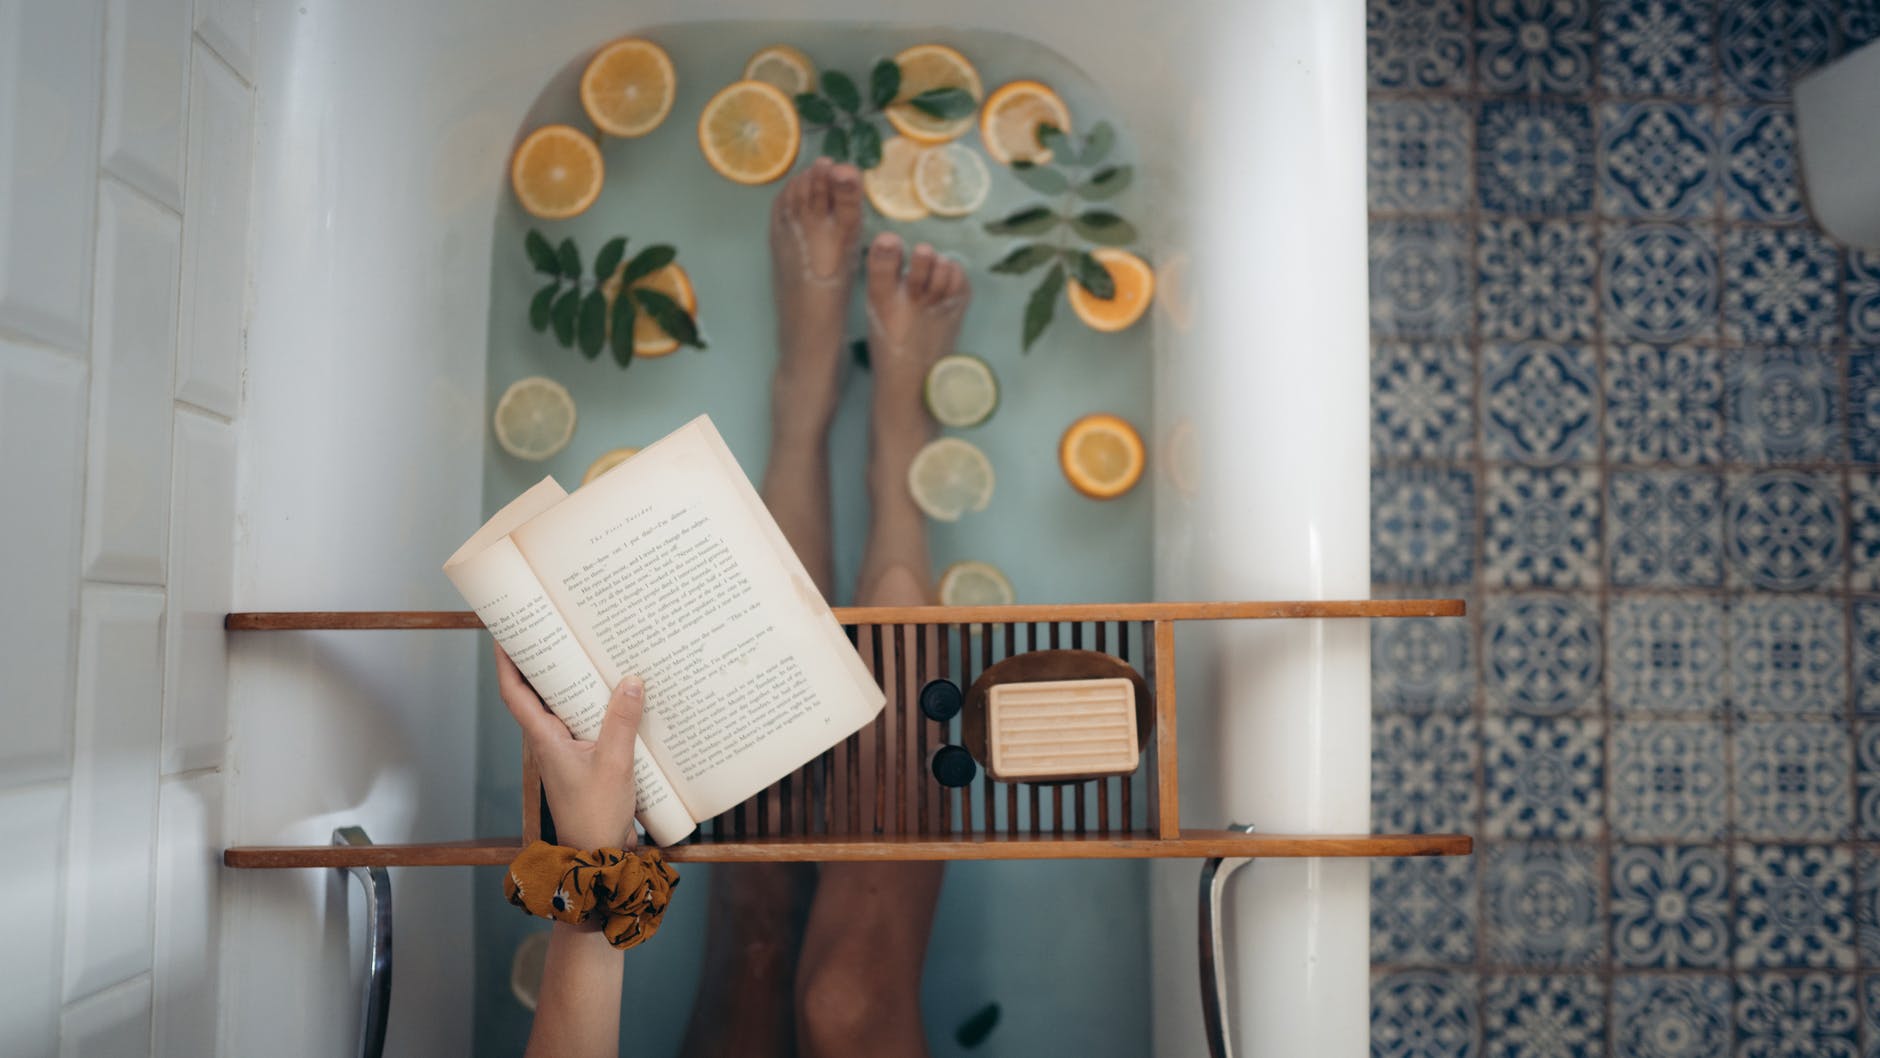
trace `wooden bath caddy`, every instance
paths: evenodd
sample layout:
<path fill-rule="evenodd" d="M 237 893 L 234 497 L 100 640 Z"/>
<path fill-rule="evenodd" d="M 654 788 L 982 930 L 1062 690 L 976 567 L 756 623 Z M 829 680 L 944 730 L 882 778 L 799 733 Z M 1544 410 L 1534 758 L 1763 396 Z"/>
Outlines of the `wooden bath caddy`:
<path fill-rule="evenodd" d="M 1281 835 L 1181 828 L 1179 808 L 1174 623 L 1186 620 L 1459 617 L 1466 612 L 1460 600 L 1390 600 L 1386 601 L 1144 603 L 1130 604 L 837 608 L 835 612 L 888 694 L 888 705 L 872 724 L 666 851 L 673 860 L 699 862 L 1265 857 L 1269 858 L 1465 855 L 1473 846 L 1465 835 Z M 962 744 L 965 716 L 930 721 L 915 703 L 927 680 L 944 676 L 965 689 L 991 664 L 1029 652 L 1065 648 L 1109 653 L 1135 669 L 1151 693 L 1149 733 L 1135 774 L 1071 782 L 1005 783 L 982 773 L 972 787 L 943 787 L 928 773 L 928 757 L 938 746 Z M 505 865 L 526 841 L 554 833 L 533 765 L 525 751 L 521 837 L 404 845 L 336 846 L 238 846 L 225 850 L 224 864 L 238 868 Z M 225 622 L 230 631 L 481 628 L 471 612 L 232 612 Z"/>

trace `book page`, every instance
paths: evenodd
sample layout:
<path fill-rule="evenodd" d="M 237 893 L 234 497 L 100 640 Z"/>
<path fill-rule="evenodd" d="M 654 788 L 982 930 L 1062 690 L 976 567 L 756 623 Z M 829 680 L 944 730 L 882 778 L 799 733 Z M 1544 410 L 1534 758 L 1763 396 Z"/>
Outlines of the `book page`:
<path fill-rule="evenodd" d="M 517 543 L 605 681 L 637 672 L 648 685 L 644 737 L 694 819 L 706 819 L 735 805 L 861 727 L 879 713 L 885 698 L 709 420 L 701 417 L 604 475 L 516 532 Z"/>

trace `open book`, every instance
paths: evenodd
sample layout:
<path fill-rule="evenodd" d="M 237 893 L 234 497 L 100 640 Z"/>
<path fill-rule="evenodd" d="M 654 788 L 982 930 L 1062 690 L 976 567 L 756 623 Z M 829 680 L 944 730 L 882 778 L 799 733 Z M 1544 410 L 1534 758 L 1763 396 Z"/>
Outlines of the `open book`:
<path fill-rule="evenodd" d="M 652 840 L 664 846 L 685 838 L 699 822 L 735 806 L 869 723 L 883 708 L 885 697 L 709 418 L 700 416 L 570 495 L 548 477 L 500 510 L 444 565 L 445 572 L 547 705 L 580 740 L 596 738 L 613 687 L 625 674 L 638 674 L 646 684 L 645 712 L 635 753 L 637 817 Z"/>

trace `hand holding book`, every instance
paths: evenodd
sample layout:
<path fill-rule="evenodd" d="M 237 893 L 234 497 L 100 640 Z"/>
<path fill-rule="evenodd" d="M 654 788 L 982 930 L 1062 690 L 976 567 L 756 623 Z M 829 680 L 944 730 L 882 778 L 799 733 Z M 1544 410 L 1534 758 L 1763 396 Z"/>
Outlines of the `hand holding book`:
<path fill-rule="evenodd" d="M 504 703 L 517 722 L 529 750 L 536 761 L 562 844 L 578 849 L 631 848 L 635 845 L 634 746 L 644 707 L 644 685 L 636 675 L 623 678 L 612 693 L 597 737 L 592 741 L 577 740 L 562 721 L 549 711 L 499 644 L 494 646 L 499 684 Z"/>

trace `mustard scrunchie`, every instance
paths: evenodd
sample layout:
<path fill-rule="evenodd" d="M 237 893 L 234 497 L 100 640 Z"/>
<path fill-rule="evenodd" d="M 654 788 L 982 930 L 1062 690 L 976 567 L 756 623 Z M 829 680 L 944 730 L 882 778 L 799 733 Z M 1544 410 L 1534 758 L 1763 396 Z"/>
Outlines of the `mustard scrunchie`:
<path fill-rule="evenodd" d="M 613 847 L 585 852 L 536 840 L 510 864 L 504 887 L 507 901 L 535 916 L 577 925 L 586 922 L 593 913 L 602 915 L 602 931 L 611 945 L 624 951 L 651 938 L 659 927 L 679 877 L 656 847 L 627 852 Z"/>

